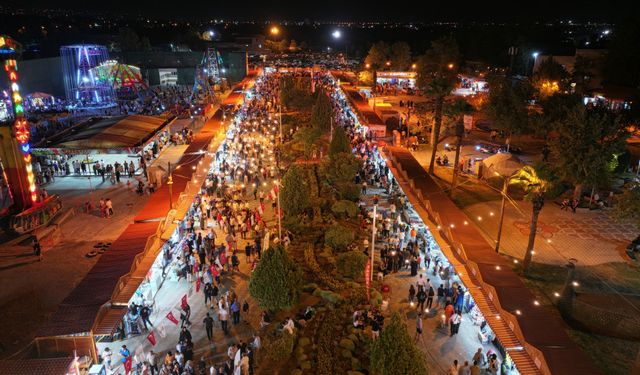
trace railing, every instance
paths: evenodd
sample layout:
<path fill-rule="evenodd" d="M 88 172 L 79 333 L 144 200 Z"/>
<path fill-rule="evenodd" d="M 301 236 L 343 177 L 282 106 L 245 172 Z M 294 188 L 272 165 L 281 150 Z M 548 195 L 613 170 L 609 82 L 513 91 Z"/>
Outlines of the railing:
<path fill-rule="evenodd" d="M 472 285 L 479 289 L 482 294 L 481 298 L 501 316 L 502 324 L 508 324 L 508 329 L 513 333 L 514 337 L 527 354 L 528 358 L 518 359 L 514 358 L 517 367 L 520 361 L 520 367 L 535 368 L 539 371 L 545 361 L 543 355 L 538 349 L 527 344 L 516 318 L 513 314 L 503 309 L 498 299 L 491 296 L 497 296 L 495 288 L 485 283 L 476 263 L 468 259 L 463 244 L 455 240 L 451 228 L 445 225 L 438 212 L 434 211 L 429 200 L 424 199 L 419 189 L 415 189 L 415 183 L 402 168 L 400 164 L 392 154 L 387 155 L 384 150 L 380 150 L 381 154 L 389 161 L 391 165 L 405 181 L 405 184 L 409 185 L 410 192 L 418 198 L 416 207 L 424 208 L 429 220 L 439 227 L 437 231 L 450 246 L 440 248 L 447 256 L 459 275 L 465 274 L 471 284 L 466 286 L 468 288 Z M 483 312 L 488 320 L 493 320 L 494 327 L 497 321 Z M 458 259 L 459 263 L 451 262 Z"/>

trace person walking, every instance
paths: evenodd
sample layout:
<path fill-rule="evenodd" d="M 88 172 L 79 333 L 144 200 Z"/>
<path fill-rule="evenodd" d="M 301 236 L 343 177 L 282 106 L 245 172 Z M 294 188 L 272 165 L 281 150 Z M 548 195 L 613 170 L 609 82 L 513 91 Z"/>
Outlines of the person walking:
<path fill-rule="evenodd" d="M 151 374 L 152 375 L 156 375 L 154 374 L 159 373 L 159 371 L 157 363 L 157 354 L 152 350 L 148 353 L 147 358 L 147 360 Z"/>
<path fill-rule="evenodd" d="M 142 320 L 145 330 L 148 330 L 147 323 L 152 327 L 153 327 L 153 325 L 150 321 L 150 316 L 151 312 L 149 307 L 145 305 L 140 309 L 140 316 Z"/>
<path fill-rule="evenodd" d="M 431 309 L 435 293 L 435 292 L 432 286 L 430 286 L 427 295 L 427 301 L 426 306 L 427 304 L 427 309 Z"/>
<path fill-rule="evenodd" d="M 415 297 L 416 292 L 415 288 L 413 284 L 411 284 L 409 288 L 409 294 L 408 299 L 410 303 L 412 303 Z"/>
<path fill-rule="evenodd" d="M 183 311 L 182 311 L 180 315 L 181 323 L 181 327 L 183 327 L 186 325 L 191 325 L 190 319 L 191 309 L 189 304 L 185 304 L 182 308 Z"/>
<path fill-rule="evenodd" d="M 462 319 L 460 314 L 459 311 L 455 311 L 451 317 L 449 318 L 450 324 L 450 336 L 452 336 L 458 334 L 460 324 Z"/>
<path fill-rule="evenodd" d="M 458 371 L 458 375 L 471 375 L 471 368 L 468 361 L 465 361 L 463 366 L 460 367 Z"/>
<path fill-rule="evenodd" d="M 419 290 L 417 294 L 418 308 L 420 311 L 424 310 L 424 304 L 427 298 L 427 295 L 424 289 L 423 288 L 419 288 Z"/>
<path fill-rule="evenodd" d="M 105 201 L 106 217 L 109 218 L 112 216 L 113 216 L 113 206 L 112 202 L 110 198 L 107 198 Z"/>
<path fill-rule="evenodd" d="M 231 305 L 231 309 L 233 321 L 233 324 L 236 325 L 240 322 L 240 305 L 237 299 L 238 298 L 234 299 Z"/>
<path fill-rule="evenodd" d="M 415 344 L 419 341 L 423 343 L 424 343 L 422 334 L 423 330 L 423 323 L 422 314 L 423 313 L 419 312 L 416 317 L 416 333 L 414 339 Z"/>
<path fill-rule="evenodd" d="M 106 347 L 101 354 L 101 357 L 104 364 L 105 362 L 107 370 L 111 370 L 111 366 L 113 353 L 110 349 L 109 347 Z"/>
<path fill-rule="evenodd" d="M 207 336 L 209 341 L 212 341 L 212 334 L 214 321 L 213 319 L 207 311 L 205 319 L 202 321 L 205 326 Z"/>
<path fill-rule="evenodd" d="M 32 243 L 34 255 L 38 257 L 38 261 L 42 261 L 43 257 L 42 256 L 41 246 L 37 237 L 34 236 Z"/>
<path fill-rule="evenodd" d="M 223 304 L 219 307 L 218 313 L 220 322 L 221 323 L 221 327 L 226 335 L 228 335 L 228 320 L 229 312 L 228 312 L 226 307 L 223 302 Z"/>

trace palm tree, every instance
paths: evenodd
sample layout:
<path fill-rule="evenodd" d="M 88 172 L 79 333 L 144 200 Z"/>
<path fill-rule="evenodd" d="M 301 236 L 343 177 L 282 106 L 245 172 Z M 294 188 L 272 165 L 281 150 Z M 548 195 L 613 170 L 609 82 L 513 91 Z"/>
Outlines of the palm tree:
<path fill-rule="evenodd" d="M 464 135 L 464 129 L 463 116 L 471 113 L 476 109 L 464 99 L 459 99 L 449 106 L 446 110 L 448 116 L 454 119 L 455 123 L 456 149 L 453 175 L 451 185 L 450 194 L 452 194 L 456 186 L 457 178 L 459 171 L 459 162 L 462 139 Z"/>
<path fill-rule="evenodd" d="M 449 95 L 455 86 L 459 66 L 458 62 L 460 55 L 456 41 L 450 37 L 445 37 L 432 42 L 431 47 L 419 61 L 417 83 L 418 87 L 424 90 L 425 94 L 433 98 L 435 102 L 434 115 L 434 124 L 431 136 L 432 153 L 430 161 L 429 170 L 430 175 L 434 173 L 435 160 L 436 156 L 442 122 L 444 102 L 446 96 Z"/>
<path fill-rule="evenodd" d="M 529 237 L 527 247 L 523 261 L 523 269 L 526 274 L 530 267 L 537 229 L 537 223 L 539 215 L 545 203 L 545 195 L 549 189 L 551 184 L 551 179 L 542 177 L 547 172 L 540 167 L 525 166 L 514 174 L 510 183 L 519 185 L 523 187 L 526 193 L 525 198 L 532 202 L 532 214 Z"/>

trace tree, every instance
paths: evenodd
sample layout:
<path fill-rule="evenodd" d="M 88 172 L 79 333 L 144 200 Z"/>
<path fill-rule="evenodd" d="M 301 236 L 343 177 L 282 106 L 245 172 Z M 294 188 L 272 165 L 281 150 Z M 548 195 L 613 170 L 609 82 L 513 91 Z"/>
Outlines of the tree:
<path fill-rule="evenodd" d="M 546 139 L 559 123 L 565 120 L 571 111 L 578 107 L 583 106 L 580 96 L 571 94 L 570 95 L 558 93 L 541 99 L 539 103 L 542 113 L 535 114 L 531 118 L 532 127 L 535 133 L 536 134 Z"/>
<path fill-rule="evenodd" d="M 454 162 L 454 168 L 450 192 L 452 193 L 456 186 L 456 182 L 459 171 L 459 160 L 462 141 L 464 134 L 464 130 L 463 116 L 473 113 L 475 108 L 463 99 L 457 99 L 454 103 L 447 107 L 446 111 L 448 116 L 453 118 L 455 123 L 456 146 L 456 150 Z"/>
<path fill-rule="evenodd" d="M 318 129 L 309 127 L 305 127 L 298 130 L 294 135 L 294 139 L 302 143 L 304 147 L 304 153 L 306 158 L 309 159 L 311 156 L 315 147 L 316 147 L 316 143 L 322 135 L 322 131 Z"/>
<path fill-rule="evenodd" d="M 429 96 L 433 98 L 435 102 L 434 115 L 434 124 L 431 136 L 432 153 L 429 168 L 429 173 L 434 174 L 435 161 L 442 122 L 444 100 L 446 96 L 450 94 L 454 87 L 457 79 L 457 73 L 459 66 L 460 53 L 456 41 L 450 37 L 445 37 L 432 42 L 431 47 L 419 61 L 418 66 L 417 86 L 421 89 Z"/>
<path fill-rule="evenodd" d="M 257 300 L 261 308 L 273 311 L 284 309 L 288 309 L 298 302 L 302 283 L 302 273 L 298 265 L 291 260 L 285 250 L 282 246 L 276 246 L 264 252 L 260 261 L 251 276 L 249 283 L 249 291 L 252 297 Z"/>
<path fill-rule="evenodd" d="M 121 51 L 125 52 L 136 51 L 146 51 L 150 50 L 150 43 L 148 37 L 141 37 L 137 34 L 135 30 L 125 27 L 119 30 L 118 38 L 118 42 L 120 46 Z"/>
<path fill-rule="evenodd" d="M 596 59 L 595 59 L 580 55 L 576 57 L 572 74 L 572 81 L 576 84 L 574 89 L 576 94 L 581 95 L 585 93 L 590 88 L 591 80 L 594 76 L 600 76 L 602 68 Z"/>
<path fill-rule="evenodd" d="M 556 93 L 567 89 L 566 85 L 569 74 L 564 68 L 564 67 L 555 61 L 552 56 L 550 56 L 541 62 L 532 77 L 533 85 L 537 90 L 540 97 L 542 98 L 550 96 Z"/>
<path fill-rule="evenodd" d="M 285 174 L 282 180 L 281 195 L 281 206 L 286 216 L 298 216 L 310 207 L 309 194 L 309 187 L 304 177 L 304 173 L 301 169 L 302 167 L 293 164 Z"/>
<path fill-rule="evenodd" d="M 362 278 L 364 275 L 364 268 L 367 262 L 368 258 L 363 252 L 359 251 L 350 251 L 338 255 L 336 262 L 336 266 L 338 271 L 342 276 L 347 277 L 353 279 Z"/>
<path fill-rule="evenodd" d="M 390 47 L 386 42 L 380 41 L 374 44 L 373 44 L 365 58 L 365 65 L 367 65 L 372 69 L 373 73 L 373 78 L 372 80 L 375 86 L 377 75 L 377 71 L 386 68 L 386 62 L 389 61 Z"/>
<path fill-rule="evenodd" d="M 349 140 L 345 131 L 341 126 L 337 126 L 333 131 L 332 138 L 329 147 L 329 156 L 331 157 L 335 156 L 340 153 L 351 153 L 351 145 Z"/>
<path fill-rule="evenodd" d="M 328 96 L 324 91 L 320 91 L 317 95 L 316 103 L 314 105 L 312 111 L 311 119 L 310 123 L 312 128 L 317 129 L 324 131 L 329 130 L 331 126 L 333 112 L 330 100 Z"/>
<path fill-rule="evenodd" d="M 618 196 L 616 204 L 614 207 L 614 213 L 616 218 L 621 221 L 626 220 L 633 222 L 636 227 L 640 229 L 640 185 L 637 183 L 632 183 L 624 187 L 625 189 L 622 194 Z"/>
<path fill-rule="evenodd" d="M 373 74 L 371 71 L 367 70 L 363 70 L 359 72 L 358 73 L 358 81 L 360 85 L 369 86 L 373 86 Z"/>
<path fill-rule="evenodd" d="M 600 109 L 588 109 L 583 106 L 578 106 L 568 113 L 565 120 L 557 122 L 556 126 L 557 136 L 550 144 L 551 149 L 554 160 L 554 168 L 559 177 L 574 184 L 574 197 L 579 199 L 583 185 L 594 187 L 605 186 L 610 183 L 612 170 L 609 165 L 615 155 L 624 151 L 626 146 L 626 139 L 629 135 L 626 127 L 619 117 Z"/>
<path fill-rule="evenodd" d="M 406 326 L 398 312 L 394 312 L 389 322 L 382 331 L 378 340 L 373 341 L 370 354 L 371 362 L 371 367 L 375 374 L 385 375 L 427 374 L 427 369 L 423 353 L 416 347 L 408 333 Z"/>
<path fill-rule="evenodd" d="M 390 51 L 390 56 L 391 66 L 395 69 L 403 71 L 408 69 L 410 67 L 412 60 L 410 45 L 406 42 L 396 42 L 391 46 Z"/>
<path fill-rule="evenodd" d="M 523 271 L 527 273 L 531 263 L 537 229 L 537 223 L 540 212 L 544 205 L 545 201 L 545 195 L 550 187 L 552 179 L 549 175 L 548 170 L 541 166 L 534 167 L 532 166 L 525 166 L 514 174 L 510 179 L 510 184 L 520 185 L 526 193 L 525 198 L 532 202 L 532 215 L 528 242 L 523 262 Z"/>
<path fill-rule="evenodd" d="M 354 233 L 343 226 L 339 224 L 333 224 L 325 233 L 325 245 L 330 246 L 333 250 L 340 251 L 344 250 L 354 241 Z"/>
<path fill-rule="evenodd" d="M 280 77 L 279 84 L 279 91 L 280 103 L 285 107 L 289 107 L 292 99 L 294 95 L 294 77 L 291 75 L 284 75 Z"/>
<path fill-rule="evenodd" d="M 489 81 L 490 89 L 489 96 L 484 108 L 494 127 L 505 132 L 510 136 L 524 134 L 530 130 L 529 112 L 527 102 L 531 97 L 532 90 L 530 85 L 524 82 L 502 77 L 494 77 Z"/>

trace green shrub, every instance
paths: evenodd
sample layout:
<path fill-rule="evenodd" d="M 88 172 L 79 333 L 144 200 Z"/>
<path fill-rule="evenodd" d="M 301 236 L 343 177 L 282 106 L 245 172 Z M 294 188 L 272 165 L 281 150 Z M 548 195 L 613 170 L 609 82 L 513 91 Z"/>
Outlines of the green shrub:
<path fill-rule="evenodd" d="M 333 250 L 340 251 L 344 250 L 354 241 L 354 235 L 352 231 L 341 225 L 337 224 L 330 227 L 325 234 L 325 245 L 330 246 Z"/>
<path fill-rule="evenodd" d="M 283 331 L 281 335 L 269 340 L 268 344 L 264 346 L 266 353 L 267 357 L 274 361 L 280 361 L 289 358 L 292 354 L 295 343 L 296 335 L 288 333 L 288 331 Z"/>
<path fill-rule="evenodd" d="M 384 375 L 425 374 L 427 373 L 426 363 L 424 359 L 424 355 L 415 345 L 408 332 L 405 324 L 397 312 L 392 315 L 389 325 L 386 324 L 380 335 L 379 339 L 374 341 L 370 353 L 371 366 L 375 369 L 377 374 Z"/>
<path fill-rule="evenodd" d="M 249 291 L 252 297 L 258 301 L 260 307 L 269 310 L 277 310 L 289 308 L 297 303 L 299 298 L 302 282 L 302 273 L 299 266 L 291 260 L 282 246 L 277 246 L 264 252 L 262 258 L 254 272 L 252 274 L 249 283 Z"/>
<path fill-rule="evenodd" d="M 331 209 L 334 214 L 339 217 L 346 218 L 356 218 L 358 214 L 358 207 L 354 202 L 349 200 L 344 199 L 336 202 L 332 205 Z"/>
<path fill-rule="evenodd" d="M 343 182 L 339 183 L 336 183 L 336 188 L 338 192 L 339 198 L 343 200 L 347 200 L 355 202 L 359 200 L 361 191 L 361 187 L 351 182 Z"/>
<path fill-rule="evenodd" d="M 351 251 L 338 255 L 336 264 L 338 271 L 342 276 L 347 277 L 353 279 L 362 278 L 364 274 L 364 269 L 368 259 L 366 255 L 359 251 Z"/>

